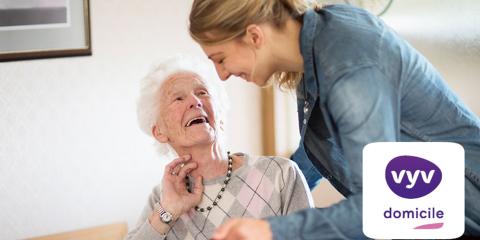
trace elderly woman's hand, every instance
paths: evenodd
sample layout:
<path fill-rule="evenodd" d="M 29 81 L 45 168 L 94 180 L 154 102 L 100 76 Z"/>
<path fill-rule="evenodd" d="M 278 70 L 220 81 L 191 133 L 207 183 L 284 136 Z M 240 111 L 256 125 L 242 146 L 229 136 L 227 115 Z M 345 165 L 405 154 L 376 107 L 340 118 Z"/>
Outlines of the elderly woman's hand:
<path fill-rule="evenodd" d="M 191 155 L 186 155 L 174 160 L 165 167 L 162 183 L 161 204 L 162 207 L 173 215 L 174 219 L 176 219 L 181 215 L 194 207 L 200 203 L 202 197 L 203 189 L 202 179 L 201 176 L 197 177 L 194 185 L 190 193 L 187 189 L 185 179 L 187 175 L 193 170 L 197 168 L 197 162 L 191 162 Z"/>

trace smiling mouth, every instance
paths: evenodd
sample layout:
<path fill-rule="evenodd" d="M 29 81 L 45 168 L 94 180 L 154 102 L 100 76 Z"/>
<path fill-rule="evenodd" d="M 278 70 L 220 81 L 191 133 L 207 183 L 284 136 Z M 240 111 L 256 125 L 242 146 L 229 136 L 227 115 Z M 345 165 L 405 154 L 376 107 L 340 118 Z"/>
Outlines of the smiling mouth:
<path fill-rule="evenodd" d="M 204 116 L 198 116 L 200 117 L 196 117 L 188 121 L 186 125 L 185 126 L 185 127 L 189 127 L 194 125 L 199 124 L 209 123 L 208 118 L 207 118 Z"/>

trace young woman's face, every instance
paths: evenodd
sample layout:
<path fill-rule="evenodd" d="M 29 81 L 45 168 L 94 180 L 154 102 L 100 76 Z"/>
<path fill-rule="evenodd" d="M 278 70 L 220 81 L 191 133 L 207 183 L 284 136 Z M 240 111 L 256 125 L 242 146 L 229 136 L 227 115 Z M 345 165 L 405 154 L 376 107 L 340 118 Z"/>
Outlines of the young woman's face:
<path fill-rule="evenodd" d="M 214 64 L 217 72 L 220 78 L 225 81 L 231 76 L 236 76 L 260 86 L 264 86 L 274 72 L 268 63 L 267 58 L 263 57 L 265 53 L 258 49 L 251 46 L 241 39 L 235 39 L 224 43 L 212 45 L 201 45 L 202 49 L 208 57 Z"/>

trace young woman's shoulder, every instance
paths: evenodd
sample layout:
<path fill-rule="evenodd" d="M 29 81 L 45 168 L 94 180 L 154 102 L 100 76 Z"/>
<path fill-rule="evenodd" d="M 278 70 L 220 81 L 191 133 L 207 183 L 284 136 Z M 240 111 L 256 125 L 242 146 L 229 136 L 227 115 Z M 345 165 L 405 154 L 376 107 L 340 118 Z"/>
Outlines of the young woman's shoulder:
<path fill-rule="evenodd" d="M 317 21 L 314 44 L 314 48 L 317 64 L 320 64 L 328 80 L 333 80 L 345 74 L 353 69 L 364 66 L 373 65 L 378 62 L 378 52 L 383 38 L 384 32 L 388 30 L 380 19 L 362 9 L 346 6 L 340 6 L 336 5 L 327 7 L 323 10 L 323 14 L 327 16 L 323 18 L 317 16 L 313 16 Z"/>

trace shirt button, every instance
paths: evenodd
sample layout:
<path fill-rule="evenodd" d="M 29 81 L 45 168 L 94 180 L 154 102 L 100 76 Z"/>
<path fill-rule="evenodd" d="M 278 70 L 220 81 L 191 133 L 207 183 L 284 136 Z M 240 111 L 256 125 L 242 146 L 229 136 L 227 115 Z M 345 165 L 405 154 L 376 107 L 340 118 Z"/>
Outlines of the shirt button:
<path fill-rule="evenodd" d="M 304 109 L 303 108 L 305 115 L 309 110 L 309 108 L 305 106 Z"/>
<path fill-rule="evenodd" d="M 305 118 L 303 121 L 304 126 L 307 122 L 307 120 Z"/>

